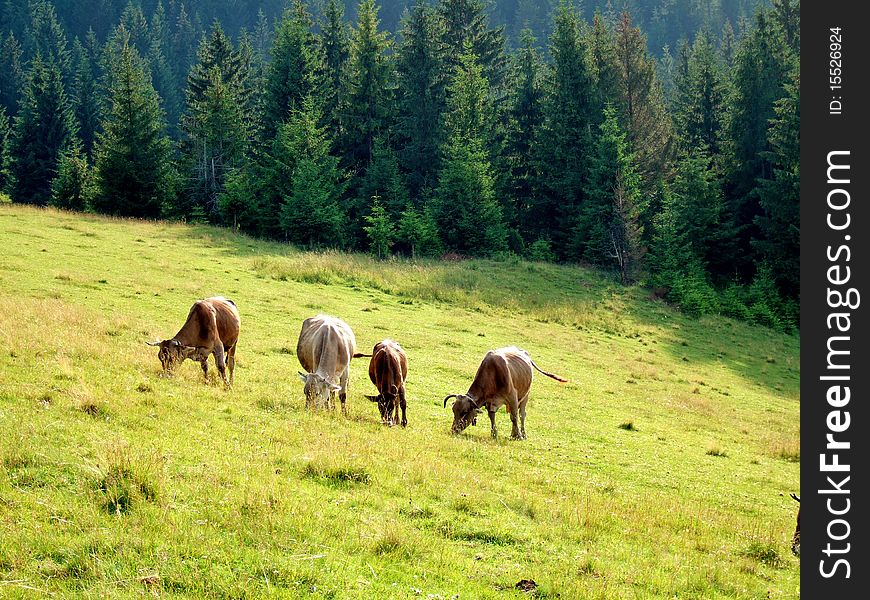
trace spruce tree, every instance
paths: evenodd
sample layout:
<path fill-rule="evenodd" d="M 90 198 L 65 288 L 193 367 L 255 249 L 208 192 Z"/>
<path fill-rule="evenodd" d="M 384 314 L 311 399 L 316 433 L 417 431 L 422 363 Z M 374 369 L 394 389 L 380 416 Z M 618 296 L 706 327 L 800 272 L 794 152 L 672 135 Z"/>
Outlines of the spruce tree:
<path fill-rule="evenodd" d="M 75 144 L 62 153 L 58 166 L 58 173 L 51 185 L 51 205 L 60 208 L 79 211 L 89 209 L 95 193 L 93 173 L 79 145 Z"/>
<path fill-rule="evenodd" d="M 45 64 L 53 65 L 60 71 L 65 93 L 70 89 L 72 82 L 71 58 L 66 35 L 57 18 L 56 11 L 53 4 L 45 0 L 36 0 L 30 4 L 30 21 L 27 40 L 30 57 L 40 55 Z"/>
<path fill-rule="evenodd" d="M 448 90 L 448 112 L 446 116 L 448 139 L 443 150 L 442 169 L 433 204 L 434 215 L 446 247 L 460 253 L 474 255 L 487 255 L 506 249 L 506 229 L 503 222 L 502 211 L 495 197 L 493 172 L 485 147 L 485 122 L 490 109 L 488 84 L 468 42 Z"/>
<path fill-rule="evenodd" d="M 14 201 L 45 206 L 51 198 L 51 182 L 57 172 L 57 164 L 61 154 L 74 142 L 75 124 L 69 101 L 65 93 L 60 69 L 55 63 L 44 60 L 38 53 L 33 59 L 24 84 L 19 111 L 14 120 L 14 133 L 12 143 L 12 175 L 13 179 L 12 196 Z"/>
<path fill-rule="evenodd" d="M 369 242 L 370 251 L 380 259 L 388 257 L 396 236 L 396 229 L 390 215 L 380 202 L 379 196 L 373 196 L 370 214 L 365 216 L 364 219 L 366 224 L 363 228 L 368 238 Z"/>
<path fill-rule="evenodd" d="M 347 164 L 353 173 L 361 174 L 371 163 L 375 140 L 381 132 L 385 132 L 389 124 L 392 97 L 391 82 L 391 67 L 387 54 L 390 44 L 388 34 L 379 30 L 378 8 L 373 0 L 362 0 L 358 8 L 358 23 L 352 34 L 348 75 L 348 91 L 346 113 L 346 131 L 342 146 Z"/>
<path fill-rule="evenodd" d="M 617 91 L 616 104 L 619 109 L 622 124 L 634 153 L 639 174 L 642 178 L 644 190 L 648 193 L 654 188 L 654 179 L 665 170 L 671 158 L 673 133 L 670 118 L 665 109 L 664 100 L 657 77 L 655 62 L 648 54 L 646 39 L 638 27 L 633 26 L 629 12 L 623 12 L 618 19 L 615 34 L 615 42 L 617 73 Z"/>
<path fill-rule="evenodd" d="M 684 70 L 678 74 L 675 84 L 674 121 L 682 146 L 687 149 L 702 148 L 712 155 L 717 155 L 721 152 L 722 124 L 725 107 L 725 80 L 722 66 L 717 52 L 704 32 L 699 32 L 689 52 Z"/>
<path fill-rule="evenodd" d="M 484 3 L 480 0 L 439 0 L 436 5 L 436 9 L 443 23 L 442 34 L 445 47 L 448 69 L 452 72 L 459 67 L 460 57 L 464 54 L 466 43 L 470 43 L 473 52 L 482 66 L 482 71 L 492 90 L 499 91 L 504 82 L 507 62 L 504 51 L 504 35 L 502 26 L 493 28 L 489 26 Z"/>
<path fill-rule="evenodd" d="M 275 139 L 271 177 L 271 192 L 279 203 L 278 226 L 286 240 L 310 247 L 341 247 L 344 241 L 345 215 L 339 201 L 345 187 L 337 159 L 330 154 L 330 144 L 326 130 L 320 123 L 322 116 L 314 100 L 307 97 L 298 109 L 294 110 L 289 121 L 281 126 Z"/>
<path fill-rule="evenodd" d="M 92 205 L 97 211 L 118 215 L 151 218 L 157 218 L 173 197 L 173 183 L 171 145 L 167 136 L 158 97 L 150 81 L 144 64 L 137 51 L 124 41 L 117 56 L 110 66 L 107 106 L 95 146 L 95 160 L 97 192 Z"/>
<path fill-rule="evenodd" d="M 597 100 L 599 107 L 615 101 L 619 94 L 620 80 L 620 69 L 617 59 L 616 41 L 613 30 L 608 26 L 600 12 L 595 12 L 591 26 L 587 31 L 585 35 L 588 50 L 590 73 L 596 82 Z"/>
<path fill-rule="evenodd" d="M 223 191 L 227 175 L 244 164 L 253 128 L 251 116 L 254 112 L 247 80 L 247 66 L 240 52 L 236 50 L 218 23 L 215 23 L 208 37 L 203 39 L 198 52 L 198 61 L 188 76 L 187 107 L 181 126 L 185 135 L 182 148 L 185 181 L 184 200 L 175 210 L 188 215 L 195 207 L 213 222 L 219 220 L 218 198 Z"/>
<path fill-rule="evenodd" d="M 408 203 L 408 193 L 399 170 L 398 162 L 395 154 L 389 146 L 386 139 L 382 137 L 375 140 L 372 161 L 361 181 L 357 196 L 357 204 L 360 208 L 360 214 L 366 215 L 371 213 L 372 198 L 378 196 L 380 205 L 391 219 L 398 219 L 401 212 Z"/>
<path fill-rule="evenodd" d="M 641 193 L 640 178 L 635 166 L 635 158 L 631 152 L 626 133 L 621 129 L 615 108 L 608 106 L 604 112 L 604 122 L 600 125 L 595 147 L 595 154 L 591 157 L 588 179 L 585 190 L 586 199 L 576 219 L 575 236 L 573 244 L 575 256 L 603 266 L 614 266 L 618 268 L 623 283 L 629 283 L 635 280 L 640 270 L 643 252 L 640 237 L 643 231 L 640 217 L 644 208 L 644 199 Z"/>
<path fill-rule="evenodd" d="M 552 240 L 558 257 L 567 258 L 571 252 L 571 225 L 575 220 L 584 198 L 583 189 L 593 143 L 592 131 L 599 118 L 599 111 L 593 79 L 586 63 L 587 49 L 580 35 L 580 21 L 573 4 L 563 1 L 557 9 L 554 21 L 554 30 L 550 40 L 550 52 L 552 62 L 546 72 L 544 110 L 544 123 L 539 144 L 535 152 L 544 185 L 535 198 L 532 212 L 534 219 L 529 221 L 529 239 L 547 236 Z"/>
<path fill-rule="evenodd" d="M 72 93 L 73 108 L 78 127 L 79 135 L 84 151 L 88 157 L 92 157 L 93 145 L 100 118 L 100 97 L 98 89 L 98 80 L 99 76 L 96 52 L 98 48 L 94 31 L 89 29 L 86 45 L 81 44 L 77 38 L 74 42 L 73 49 L 73 59 L 74 71 Z"/>
<path fill-rule="evenodd" d="M 321 34 L 319 38 L 322 59 L 321 74 L 323 89 L 323 110 L 326 121 L 329 125 L 332 138 L 338 140 L 343 133 L 342 123 L 346 92 L 346 79 L 350 45 L 348 28 L 343 19 L 344 11 L 343 6 L 336 0 L 328 0 L 324 13 L 324 21 L 321 25 Z"/>
<path fill-rule="evenodd" d="M 418 207 L 422 204 L 420 198 L 426 191 L 435 188 L 439 166 L 439 149 L 443 141 L 443 115 L 446 108 L 446 63 L 441 31 L 442 23 L 432 8 L 424 2 L 418 0 L 403 21 L 400 36 L 401 42 L 397 49 L 397 144 L 400 163 L 406 174 L 409 192 Z"/>
<path fill-rule="evenodd" d="M 4 37 L 0 31 L 0 81 L 0 106 L 4 107 L 9 118 L 14 117 L 18 110 L 19 94 L 24 81 L 24 71 L 22 65 L 22 57 L 23 51 L 13 32 L 9 31 L 9 35 Z"/>
<path fill-rule="evenodd" d="M 504 152 L 507 169 L 507 186 L 504 194 L 510 202 L 506 208 L 506 221 L 528 234 L 528 224 L 535 219 L 532 215 L 534 198 L 542 186 L 539 170 L 533 154 L 540 139 L 544 117 L 543 110 L 543 92 L 541 81 L 542 61 L 535 47 L 535 39 L 530 29 L 524 29 L 521 35 L 521 46 L 514 58 L 515 83 L 510 95 L 508 130 Z"/>
<path fill-rule="evenodd" d="M 771 268 L 775 282 L 784 296 L 790 298 L 798 298 L 800 289 L 800 81 L 799 68 L 794 68 L 785 87 L 787 96 L 776 101 L 774 108 L 775 115 L 768 133 L 770 148 L 769 159 L 772 165 L 772 177 L 760 181 L 759 189 L 761 213 L 756 219 L 759 234 L 753 245 L 767 265 Z"/>
<path fill-rule="evenodd" d="M 746 282 L 753 276 L 758 257 L 751 248 L 751 240 L 761 237 L 755 220 L 762 212 L 757 188 L 759 179 L 771 179 L 774 174 L 767 134 L 771 119 L 775 118 L 774 108 L 776 100 L 786 95 L 784 89 L 788 64 L 785 42 L 778 34 L 767 11 L 760 8 L 755 17 L 755 26 L 742 40 L 735 55 L 731 81 L 731 93 L 728 99 L 724 139 L 727 167 L 728 222 L 730 247 L 723 254 L 724 260 L 715 265 L 715 272 L 727 278 L 735 272 Z"/>
<path fill-rule="evenodd" d="M 271 53 L 271 59 L 266 78 L 264 105 L 264 134 L 267 139 L 273 137 L 280 124 L 288 120 L 292 111 L 300 108 L 303 101 L 314 87 L 317 62 L 313 36 L 310 30 L 311 19 L 301 0 L 294 0 L 292 7 L 285 12 L 277 27 Z"/>
<path fill-rule="evenodd" d="M 4 194 L 9 189 L 11 181 L 11 174 L 10 165 L 11 161 L 10 152 L 10 148 L 11 132 L 9 120 L 6 114 L 5 107 L 0 104 L 0 194 Z"/>

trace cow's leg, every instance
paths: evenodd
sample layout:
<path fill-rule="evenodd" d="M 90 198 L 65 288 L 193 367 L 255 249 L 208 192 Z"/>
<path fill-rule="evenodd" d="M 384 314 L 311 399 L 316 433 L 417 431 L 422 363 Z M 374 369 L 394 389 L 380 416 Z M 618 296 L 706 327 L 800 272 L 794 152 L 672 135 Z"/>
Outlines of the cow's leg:
<path fill-rule="evenodd" d="M 406 408 L 406 403 L 405 390 L 403 385 L 399 390 L 399 398 L 402 416 L 401 423 L 402 427 L 407 427 Z M 398 417 L 398 409 L 397 412 L 397 419 Z"/>
<path fill-rule="evenodd" d="M 519 403 L 520 429 L 522 439 L 526 439 L 525 423 L 526 417 L 526 408 L 529 397 L 528 392 Z"/>
<path fill-rule="evenodd" d="M 215 362 L 221 378 L 226 386 L 230 388 L 230 383 L 227 377 L 226 368 L 226 360 L 224 348 L 222 343 L 219 340 L 215 345 L 214 350 Z"/>
<path fill-rule="evenodd" d="M 519 412 L 517 396 L 515 390 L 508 396 L 506 404 L 509 411 L 512 424 L 512 431 L 511 438 L 515 440 L 523 439 L 522 438 L 519 426 L 519 417 L 518 412 Z"/>
<path fill-rule="evenodd" d="M 207 359 L 207 355 L 206 357 L 200 360 L 202 371 L 203 369 L 204 379 L 205 383 L 208 384 L 208 364 Z"/>
<path fill-rule="evenodd" d="M 348 381 L 349 377 L 349 368 L 345 368 L 345 369 L 340 378 L 340 384 L 339 398 L 341 402 L 342 414 L 347 417 L 346 401 Z"/>
<path fill-rule="evenodd" d="M 488 413 L 491 424 L 491 437 L 496 440 L 497 437 L 496 420 L 496 409 L 488 409 Z"/>
<path fill-rule="evenodd" d="M 235 344 L 227 350 L 227 364 L 229 371 L 229 377 L 230 385 L 232 385 L 234 381 L 234 377 L 235 355 L 236 346 Z"/>

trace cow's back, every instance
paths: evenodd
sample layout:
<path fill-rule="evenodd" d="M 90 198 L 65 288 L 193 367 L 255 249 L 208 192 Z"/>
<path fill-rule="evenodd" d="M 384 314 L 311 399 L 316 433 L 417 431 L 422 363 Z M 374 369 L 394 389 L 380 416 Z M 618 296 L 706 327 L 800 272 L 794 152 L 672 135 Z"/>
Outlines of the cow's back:
<path fill-rule="evenodd" d="M 297 355 L 301 365 L 307 372 L 312 373 L 324 368 L 330 376 L 338 376 L 349 363 L 351 357 L 356 351 L 355 337 L 349 326 L 340 319 L 322 314 L 304 320 L 297 344 Z"/>
<path fill-rule="evenodd" d="M 203 301 L 210 304 L 214 311 L 215 320 L 219 337 L 225 348 L 229 348 L 235 345 L 238 339 L 240 328 L 240 315 L 237 307 L 234 302 L 221 296 L 215 296 Z"/>
<path fill-rule="evenodd" d="M 482 400 L 494 395 L 502 395 L 515 388 L 518 398 L 523 398 L 529 391 L 532 379 L 532 368 L 530 358 L 526 352 L 513 346 L 498 349 L 487 352 L 479 367 L 469 394 Z"/>
<path fill-rule="evenodd" d="M 375 345 L 369 367 L 369 375 L 372 382 L 380 391 L 380 386 L 384 384 L 388 385 L 393 384 L 399 387 L 403 384 L 408 372 L 407 359 L 404 351 L 398 343 L 390 339 L 379 342 Z"/>

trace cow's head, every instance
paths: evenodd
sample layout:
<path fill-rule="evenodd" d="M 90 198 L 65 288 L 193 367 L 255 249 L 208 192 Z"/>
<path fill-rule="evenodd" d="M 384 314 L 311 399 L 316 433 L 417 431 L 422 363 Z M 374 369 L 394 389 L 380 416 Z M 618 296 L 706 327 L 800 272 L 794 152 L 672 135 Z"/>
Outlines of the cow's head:
<path fill-rule="evenodd" d="M 304 383 L 304 391 L 306 398 L 306 402 L 318 406 L 326 406 L 332 393 L 340 391 L 341 387 L 328 379 L 316 373 L 306 373 L 298 372 L 300 378 Z"/>
<path fill-rule="evenodd" d="M 196 351 L 196 347 L 183 345 L 177 340 L 173 339 L 153 342 L 147 342 L 148 346 L 159 346 L 158 357 L 162 366 L 164 374 L 170 374 L 175 365 L 179 364 L 191 356 Z"/>
<path fill-rule="evenodd" d="M 456 399 L 452 406 L 454 417 L 453 423 L 451 429 L 451 433 L 455 434 L 459 434 L 470 425 L 476 425 L 476 418 L 482 411 L 476 400 L 470 396 L 462 394 L 451 394 L 444 399 L 444 406 L 446 409 L 446 401 L 454 396 Z"/>
<path fill-rule="evenodd" d="M 392 420 L 399 392 L 398 388 L 395 384 L 391 384 L 388 390 L 382 392 L 375 396 L 370 394 L 366 396 L 371 402 L 377 402 L 380 415 L 383 423 L 391 426 L 394 424 Z"/>

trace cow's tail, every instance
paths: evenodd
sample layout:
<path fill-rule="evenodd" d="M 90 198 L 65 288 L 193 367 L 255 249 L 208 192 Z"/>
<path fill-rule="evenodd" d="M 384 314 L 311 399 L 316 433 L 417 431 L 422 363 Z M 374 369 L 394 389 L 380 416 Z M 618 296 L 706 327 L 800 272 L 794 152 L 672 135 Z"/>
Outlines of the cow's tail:
<path fill-rule="evenodd" d="M 568 380 L 554 374 L 545 371 L 539 368 L 530 357 L 530 361 L 533 367 L 542 374 L 562 383 L 566 383 Z"/>
<path fill-rule="evenodd" d="M 352 355 L 352 359 L 353 358 L 371 357 L 374 355 L 370 354 L 359 353 L 355 353 Z"/>

